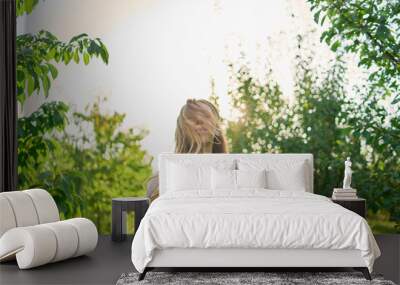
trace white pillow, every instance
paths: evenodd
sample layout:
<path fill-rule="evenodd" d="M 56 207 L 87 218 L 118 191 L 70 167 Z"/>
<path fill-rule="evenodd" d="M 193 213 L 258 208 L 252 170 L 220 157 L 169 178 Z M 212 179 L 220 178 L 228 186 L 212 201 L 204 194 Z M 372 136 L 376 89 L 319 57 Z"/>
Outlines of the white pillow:
<path fill-rule="evenodd" d="M 284 167 L 278 167 L 271 169 L 267 172 L 268 188 L 272 189 L 281 190 L 297 191 L 301 191 L 305 192 L 307 187 L 306 174 L 305 170 L 306 170 L 304 161 L 296 163 L 291 163 L 288 168 Z"/>
<path fill-rule="evenodd" d="M 167 175 L 167 191 L 177 191 L 194 190 L 192 189 L 200 190 L 204 189 L 208 190 L 211 189 L 211 168 L 212 167 L 181 164 L 170 162 L 168 164 Z"/>
<path fill-rule="evenodd" d="M 243 188 L 267 188 L 267 173 L 266 169 L 263 169 L 259 170 L 236 170 L 237 187 L 238 189 Z"/>
<path fill-rule="evenodd" d="M 165 162 L 165 191 L 178 191 L 191 190 L 212 191 L 211 178 L 211 168 L 220 169 L 234 169 L 236 164 L 235 160 L 222 157 L 218 159 L 207 159 L 206 154 L 199 154 L 192 158 L 190 157 L 175 158 L 174 160 L 169 160 Z"/>
<path fill-rule="evenodd" d="M 229 190 L 236 190 L 236 170 L 230 169 L 219 169 L 212 167 L 211 172 L 211 185 L 212 190 L 222 190 L 220 189 Z"/>
<path fill-rule="evenodd" d="M 267 169 L 267 188 L 277 190 L 302 191 L 306 191 L 309 183 L 306 178 L 307 174 L 306 161 L 302 160 L 292 160 L 288 159 L 280 160 L 242 159 L 238 161 L 238 168 L 241 170 L 258 170 Z"/>

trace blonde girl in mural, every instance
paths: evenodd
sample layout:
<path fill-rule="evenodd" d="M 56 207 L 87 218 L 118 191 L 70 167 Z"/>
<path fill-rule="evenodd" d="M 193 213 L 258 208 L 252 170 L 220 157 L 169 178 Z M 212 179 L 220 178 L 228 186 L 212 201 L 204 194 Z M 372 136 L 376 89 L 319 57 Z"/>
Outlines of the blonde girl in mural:
<path fill-rule="evenodd" d="M 227 153 L 228 151 L 226 140 L 221 127 L 221 118 L 217 109 L 212 103 L 204 99 L 188 99 L 185 104 L 181 109 L 177 120 L 177 124 L 175 134 L 175 153 Z M 158 197 L 158 173 L 149 179 L 147 190 L 151 201 Z"/>

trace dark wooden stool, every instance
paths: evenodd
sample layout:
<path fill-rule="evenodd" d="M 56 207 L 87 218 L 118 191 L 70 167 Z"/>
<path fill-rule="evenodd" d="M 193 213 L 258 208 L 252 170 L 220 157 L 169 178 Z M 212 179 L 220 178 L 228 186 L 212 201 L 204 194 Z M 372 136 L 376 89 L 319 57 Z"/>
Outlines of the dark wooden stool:
<path fill-rule="evenodd" d="M 134 211 L 135 215 L 135 223 L 134 221 L 135 229 L 135 233 L 138 228 L 140 223 L 146 212 L 149 206 L 149 199 L 141 197 L 128 197 L 124 198 L 112 198 L 112 241 L 122 241 L 126 239 L 126 221 L 127 223 L 126 216 L 127 212 Z"/>

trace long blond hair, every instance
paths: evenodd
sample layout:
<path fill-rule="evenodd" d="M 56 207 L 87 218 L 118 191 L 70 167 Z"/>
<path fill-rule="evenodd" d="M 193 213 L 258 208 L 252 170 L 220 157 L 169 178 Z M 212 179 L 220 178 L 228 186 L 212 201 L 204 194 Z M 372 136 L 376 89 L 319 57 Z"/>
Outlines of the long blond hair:
<path fill-rule="evenodd" d="M 223 134 L 221 126 L 221 118 L 217 108 L 210 102 L 204 99 L 187 99 L 186 104 L 182 107 L 179 115 L 177 119 L 177 125 L 175 135 L 175 153 L 200 153 L 205 152 L 204 148 L 206 143 L 212 144 L 211 151 L 213 153 L 226 153 L 228 152 L 226 140 Z M 201 135 L 196 132 L 190 122 L 194 122 L 196 121 L 201 121 L 210 137 L 210 141 L 205 143 L 202 139 Z M 209 106 L 209 110 L 204 107 Z"/>

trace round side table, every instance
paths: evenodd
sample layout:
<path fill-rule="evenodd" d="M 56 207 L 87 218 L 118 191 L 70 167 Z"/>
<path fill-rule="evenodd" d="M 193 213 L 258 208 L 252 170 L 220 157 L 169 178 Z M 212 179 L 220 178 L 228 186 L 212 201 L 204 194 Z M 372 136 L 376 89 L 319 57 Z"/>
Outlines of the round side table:
<path fill-rule="evenodd" d="M 112 198 L 112 241 L 122 241 L 126 239 L 126 216 L 127 212 L 133 211 L 135 214 L 135 223 L 134 221 L 135 229 L 135 233 L 139 226 L 140 222 L 144 216 L 149 206 L 149 199 L 144 197 L 128 197 L 124 198 Z"/>

